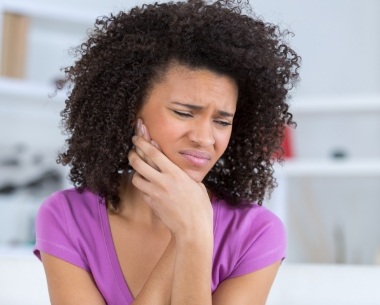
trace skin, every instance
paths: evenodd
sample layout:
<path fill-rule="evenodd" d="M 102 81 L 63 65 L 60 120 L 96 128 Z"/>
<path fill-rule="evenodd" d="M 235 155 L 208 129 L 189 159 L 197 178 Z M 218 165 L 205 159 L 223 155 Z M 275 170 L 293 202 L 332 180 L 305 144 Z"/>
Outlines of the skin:
<path fill-rule="evenodd" d="M 128 157 L 135 174 L 124 181 L 120 189 L 121 207 L 117 213 L 109 213 L 110 226 L 116 250 L 124 276 L 135 299 L 133 304 L 178 305 L 194 304 L 206 305 L 210 304 L 217 305 L 260 305 L 264 304 L 281 262 L 279 262 L 250 274 L 230 279 L 221 283 L 213 295 L 210 294 L 210 286 L 213 246 L 213 216 L 209 193 L 202 183 L 203 179 L 225 150 L 230 139 L 238 92 L 237 85 L 231 78 L 202 69 L 193 70 L 177 64 L 173 64 L 162 79 L 154 85 L 138 115 L 139 119 L 133 141 L 136 149 L 131 151 Z M 42 258 L 47 277 L 52 304 L 105 304 L 89 273 L 81 269 L 52 256 L 42 253 Z M 127 249 L 124 245 L 133 245 Z"/>

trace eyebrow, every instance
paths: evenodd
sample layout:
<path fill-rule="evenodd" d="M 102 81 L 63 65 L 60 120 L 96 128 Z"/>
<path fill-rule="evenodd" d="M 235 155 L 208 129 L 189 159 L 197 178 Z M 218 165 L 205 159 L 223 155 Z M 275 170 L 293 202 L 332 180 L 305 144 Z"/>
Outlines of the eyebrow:
<path fill-rule="evenodd" d="M 205 108 L 202 106 L 191 104 L 182 103 L 176 102 L 172 102 L 172 103 L 177 105 L 182 106 L 191 110 L 199 111 Z M 218 110 L 218 114 L 224 117 L 232 117 L 235 115 L 233 114 L 222 110 Z"/>

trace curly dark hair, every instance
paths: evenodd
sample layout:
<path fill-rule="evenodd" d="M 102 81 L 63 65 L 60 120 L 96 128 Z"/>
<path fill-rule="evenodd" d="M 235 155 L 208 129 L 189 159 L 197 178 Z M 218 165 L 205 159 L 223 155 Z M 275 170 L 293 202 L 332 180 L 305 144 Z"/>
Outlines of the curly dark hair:
<path fill-rule="evenodd" d="M 243 4 L 239 1 L 216 1 L 212 3 L 199 0 L 191 0 L 184 2 L 146 5 L 96 20 L 94 29 L 89 33 L 87 41 L 75 49 L 75 55 L 79 58 L 72 66 L 65 68 L 65 82 L 70 84 L 70 92 L 64 109 L 61 113 L 64 130 L 68 136 L 65 152 L 60 153 L 56 162 L 72 166 L 69 177 L 78 190 L 88 189 L 104 197 L 115 210 L 121 202 L 118 193 L 121 179 L 129 167 L 127 155 L 132 146 L 131 138 L 134 134 L 136 114 L 153 84 L 162 77 L 170 64 L 174 61 L 192 69 L 205 69 L 232 77 L 238 84 L 239 94 L 230 142 L 224 154 L 207 175 L 203 182 L 217 197 L 226 199 L 232 206 L 254 201 L 262 204 L 265 194 L 276 186 L 273 165 L 276 160 L 282 161 L 282 143 L 286 126 L 294 125 L 287 100 L 288 91 L 298 82 L 300 58 L 287 44 L 285 39 L 291 33 L 281 30 L 276 25 L 265 23 L 251 13 L 247 15 L 242 12 L 249 7 L 248 2 Z"/>

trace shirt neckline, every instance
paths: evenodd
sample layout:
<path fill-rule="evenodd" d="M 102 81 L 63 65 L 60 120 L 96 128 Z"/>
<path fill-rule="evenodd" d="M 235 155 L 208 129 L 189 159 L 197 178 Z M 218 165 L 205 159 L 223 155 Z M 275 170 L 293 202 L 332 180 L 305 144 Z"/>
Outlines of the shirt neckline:
<path fill-rule="evenodd" d="M 130 290 L 127 282 L 122 271 L 121 266 L 119 260 L 117 256 L 116 249 L 113 241 L 108 215 L 106 203 L 103 197 L 98 196 L 99 211 L 102 229 L 103 231 L 105 247 L 108 255 L 110 265 L 111 265 L 117 286 L 125 301 L 129 302 L 128 304 L 134 301 L 134 298 Z M 214 211 L 213 224 L 213 231 L 214 237 L 217 227 L 217 221 L 219 214 L 219 207 L 218 209 L 219 201 L 213 194 L 211 198 L 211 203 Z M 213 254 L 213 261 L 214 259 L 214 252 Z"/>
<path fill-rule="evenodd" d="M 111 232 L 110 226 L 106 204 L 103 198 L 99 198 L 100 218 L 104 236 L 104 241 L 110 264 L 112 268 L 116 283 L 125 301 L 129 303 L 133 302 L 134 298 L 130 290 L 127 282 L 124 277 L 117 255 Z"/>

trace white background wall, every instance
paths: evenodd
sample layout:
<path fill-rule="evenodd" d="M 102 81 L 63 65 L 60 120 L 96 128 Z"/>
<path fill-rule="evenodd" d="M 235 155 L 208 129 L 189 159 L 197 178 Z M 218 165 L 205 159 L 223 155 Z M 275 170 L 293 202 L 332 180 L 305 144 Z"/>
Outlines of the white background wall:
<path fill-rule="evenodd" d="M 282 27 L 290 29 L 295 33 L 295 37 L 291 40 L 291 44 L 303 58 L 301 86 L 297 90 L 297 98 L 305 98 L 319 96 L 344 95 L 342 96 L 380 94 L 380 58 L 379 54 L 380 46 L 380 1 L 376 0 L 337 0 L 329 1 L 275 0 L 269 1 L 257 0 L 251 2 L 256 14 L 263 17 L 266 21 L 278 24 Z M 40 80 L 40 75 L 33 74 L 33 71 L 43 74 L 37 67 L 45 69 L 50 68 L 55 72 L 64 58 L 67 47 L 77 44 L 83 36 L 86 26 L 62 24 L 58 23 L 47 26 L 41 21 L 34 21 L 37 31 L 31 32 L 33 40 L 45 48 L 46 52 L 35 51 L 30 53 L 29 68 L 29 76 Z M 64 6 L 62 1 L 34 0 L 33 4 L 45 4 L 50 7 L 54 6 L 85 13 L 96 16 L 118 11 L 147 1 L 136 0 L 132 1 L 72 0 L 66 0 Z M 49 44 L 62 46 L 61 53 L 49 52 Z M 61 29 L 68 37 L 62 37 L 54 34 Z M 23 2 L 19 0 L 12 0 L 16 2 Z M 47 53 L 49 56 L 40 56 Z"/>
<path fill-rule="evenodd" d="M 380 2 L 376 0 L 370 0 L 362 1 L 358 0 L 310 1 L 293 0 L 287 1 L 278 0 L 268 1 L 259 0 L 251 2 L 256 14 L 263 17 L 266 21 L 275 23 L 292 30 L 296 35 L 291 43 L 303 58 L 302 75 L 302 85 L 298 90 L 298 96 L 343 95 L 380 93 L 380 58 L 379 54 L 380 46 Z M 65 3 L 73 2 L 73 7 L 86 9 L 91 8 L 102 14 L 117 11 L 128 6 L 126 1 L 74 1 L 70 0 Z M 128 1 L 132 7 L 132 3 L 146 3 L 141 1 Z M 45 1 L 51 5 L 55 1 Z"/>

